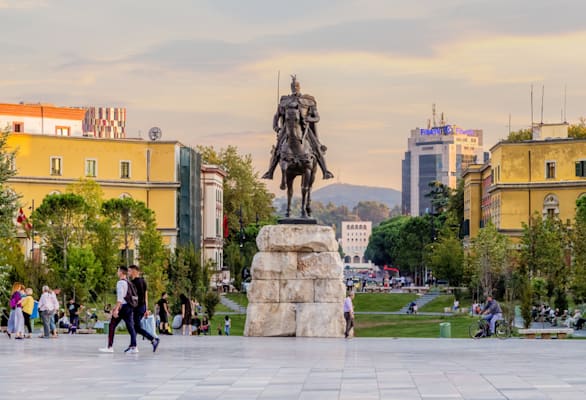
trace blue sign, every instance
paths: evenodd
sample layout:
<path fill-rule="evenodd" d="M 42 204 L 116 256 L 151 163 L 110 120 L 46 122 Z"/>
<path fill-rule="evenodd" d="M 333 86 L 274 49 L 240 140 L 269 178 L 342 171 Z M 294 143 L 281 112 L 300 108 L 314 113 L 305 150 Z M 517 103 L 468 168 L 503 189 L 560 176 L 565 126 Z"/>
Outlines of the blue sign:
<path fill-rule="evenodd" d="M 448 125 L 444 126 L 438 127 L 434 127 L 429 129 L 420 129 L 420 134 L 423 135 L 448 135 L 453 133 L 453 131 L 452 126 Z"/>

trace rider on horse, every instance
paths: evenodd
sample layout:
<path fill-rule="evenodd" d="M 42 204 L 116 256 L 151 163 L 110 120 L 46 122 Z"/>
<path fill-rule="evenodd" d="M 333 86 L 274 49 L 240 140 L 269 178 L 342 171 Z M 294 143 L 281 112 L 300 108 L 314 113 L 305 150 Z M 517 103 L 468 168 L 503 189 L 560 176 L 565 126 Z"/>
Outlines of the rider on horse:
<path fill-rule="evenodd" d="M 273 128 L 277 135 L 277 144 L 273 148 L 269 169 L 262 177 L 264 179 L 272 179 L 274 171 L 279 162 L 282 158 L 282 146 L 285 141 L 285 127 L 287 112 L 294 108 L 298 110 L 300 117 L 301 139 L 307 137 L 314 155 L 323 173 L 323 179 L 330 179 L 334 177 L 332 173 L 327 169 L 324 154 L 327 148 L 319 142 L 316 127 L 316 123 L 320 120 L 315 99 L 314 97 L 309 95 L 300 93 L 300 85 L 295 76 L 292 76 L 292 81 L 291 86 L 292 94 L 288 95 L 282 96 L 276 113 L 273 119 Z M 285 178 L 283 175 L 280 187 L 283 191 L 286 187 Z"/>

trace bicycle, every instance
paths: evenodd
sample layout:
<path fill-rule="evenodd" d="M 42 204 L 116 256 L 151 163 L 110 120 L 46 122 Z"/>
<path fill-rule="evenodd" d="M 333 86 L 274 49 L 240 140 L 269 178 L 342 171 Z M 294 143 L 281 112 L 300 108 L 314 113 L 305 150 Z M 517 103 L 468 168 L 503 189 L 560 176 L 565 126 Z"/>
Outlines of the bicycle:
<path fill-rule="evenodd" d="M 478 339 L 486 337 L 489 337 L 489 322 L 481 317 L 478 321 L 476 321 L 469 326 L 469 333 L 470 337 L 474 339 Z M 495 332 L 494 336 L 500 339 L 504 339 L 508 338 L 512 335 L 510 324 L 504 319 L 500 320 L 497 320 L 495 324 Z"/>

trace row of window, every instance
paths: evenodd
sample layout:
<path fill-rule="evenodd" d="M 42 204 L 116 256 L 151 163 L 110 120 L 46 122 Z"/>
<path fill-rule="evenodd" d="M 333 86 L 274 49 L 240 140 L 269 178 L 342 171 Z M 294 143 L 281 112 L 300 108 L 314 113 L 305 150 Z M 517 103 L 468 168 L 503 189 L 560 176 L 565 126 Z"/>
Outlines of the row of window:
<path fill-rule="evenodd" d="M 556 179 L 556 161 L 545 161 L 545 179 Z M 586 177 L 586 160 L 575 161 L 575 177 Z M 491 181 L 496 183 L 500 181 L 500 166 L 496 166 L 498 167 L 492 169 L 491 174 Z"/>
<path fill-rule="evenodd" d="M 367 229 L 367 225 L 349 225 L 348 224 L 347 229 Z"/>
<path fill-rule="evenodd" d="M 50 159 L 50 175 L 55 176 L 63 176 L 63 162 L 62 157 L 52 156 Z M 98 174 L 98 165 L 97 160 L 93 159 L 86 159 L 85 164 L 84 173 L 86 177 L 90 177 L 95 178 Z M 126 160 L 120 160 L 119 165 L 120 179 L 130 179 L 131 175 L 131 162 Z"/>
<path fill-rule="evenodd" d="M 70 127 L 68 126 L 56 126 L 55 129 L 55 135 L 58 136 L 69 136 L 70 134 Z M 24 122 L 13 122 L 13 132 L 18 133 L 24 133 Z"/>

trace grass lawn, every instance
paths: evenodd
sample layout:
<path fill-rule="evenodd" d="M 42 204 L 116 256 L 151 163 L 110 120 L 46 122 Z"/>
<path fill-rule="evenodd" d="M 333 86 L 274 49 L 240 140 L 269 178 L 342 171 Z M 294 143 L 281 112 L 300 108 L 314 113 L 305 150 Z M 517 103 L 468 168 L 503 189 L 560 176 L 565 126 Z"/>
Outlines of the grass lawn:
<path fill-rule="evenodd" d="M 231 325 L 231 335 L 238 336 L 242 336 L 243 334 L 246 315 L 242 314 L 236 315 L 230 315 Z M 211 335 L 216 336 L 218 333 L 218 326 L 220 326 L 223 333 L 224 325 L 224 315 L 214 315 L 210 325 L 210 331 Z"/>
<path fill-rule="evenodd" d="M 440 333 L 440 323 L 447 322 L 451 323 L 451 338 L 469 338 L 468 328 L 471 323 L 475 321 L 475 318 L 464 316 L 443 317 L 402 315 L 356 315 L 356 337 L 400 337 L 423 338 L 438 338 Z"/>
<path fill-rule="evenodd" d="M 248 305 L 248 299 L 246 294 L 242 293 L 228 293 L 224 295 L 229 299 L 235 302 L 243 307 L 247 307 Z"/>
<path fill-rule="evenodd" d="M 418 298 L 416 294 L 390 293 L 356 293 L 354 300 L 354 307 L 356 312 L 389 312 L 398 311 L 403 307 Z"/>
<path fill-rule="evenodd" d="M 452 308 L 454 301 L 454 295 L 440 295 L 431 301 L 420 308 L 419 307 L 419 311 L 424 312 L 444 312 L 444 308 Z M 470 299 L 460 299 L 460 307 L 470 309 L 471 305 Z"/>
<path fill-rule="evenodd" d="M 233 310 L 221 303 L 219 303 L 216 305 L 215 312 L 232 312 L 235 310 Z"/>

